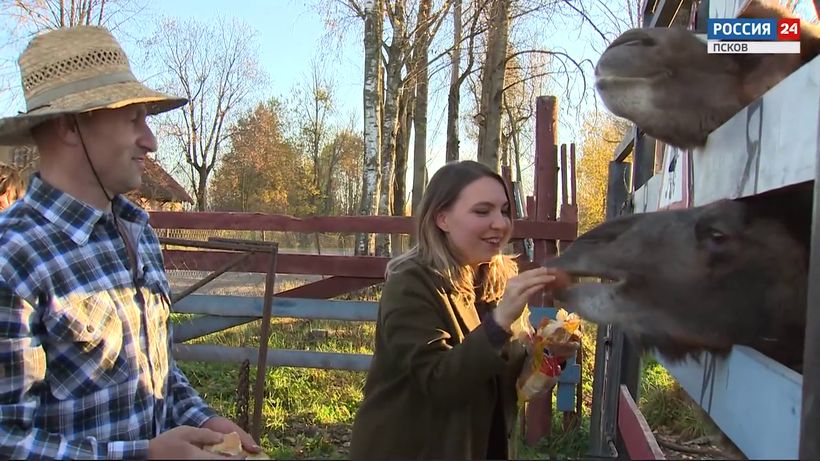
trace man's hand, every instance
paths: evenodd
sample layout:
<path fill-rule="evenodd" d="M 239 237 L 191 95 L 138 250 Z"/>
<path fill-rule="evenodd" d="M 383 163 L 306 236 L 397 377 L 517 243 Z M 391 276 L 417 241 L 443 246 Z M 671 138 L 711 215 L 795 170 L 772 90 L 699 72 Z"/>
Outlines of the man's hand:
<path fill-rule="evenodd" d="M 186 426 L 179 426 L 163 433 L 149 441 L 148 459 L 226 459 L 226 457 L 203 450 L 202 446 L 216 444 L 222 442 L 223 434 L 207 429 Z"/>
<path fill-rule="evenodd" d="M 261 447 L 259 447 L 250 435 L 243 430 L 234 422 L 224 417 L 216 416 L 207 420 L 201 427 L 222 434 L 228 434 L 235 432 L 239 435 L 243 449 L 251 453 L 257 453 L 261 452 Z"/>

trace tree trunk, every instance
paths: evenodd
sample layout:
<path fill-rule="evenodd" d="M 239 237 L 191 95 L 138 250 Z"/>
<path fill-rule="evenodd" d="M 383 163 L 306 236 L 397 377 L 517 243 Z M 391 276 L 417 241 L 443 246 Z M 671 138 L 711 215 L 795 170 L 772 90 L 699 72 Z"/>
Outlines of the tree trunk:
<path fill-rule="evenodd" d="M 426 157 L 427 123 L 428 91 L 429 78 L 428 73 L 428 52 L 430 37 L 430 22 L 431 0 L 421 0 L 419 5 L 417 33 L 413 55 L 413 61 L 417 71 L 413 73 L 415 77 L 415 105 L 413 113 L 414 135 L 412 214 L 416 216 L 427 182 Z"/>
<path fill-rule="evenodd" d="M 462 38 L 462 0 L 455 0 L 453 6 L 453 22 L 454 26 L 453 43 L 454 43 L 451 56 L 451 77 L 448 98 L 447 129 L 446 146 L 446 162 L 457 161 L 459 158 L 459 117 L 460 95 L 460 88 L 462 81 L 460 77 L 461 47 L 460 43 Z"/>
<path fill-rule="evenodd" d="M 396 149 L 396 143 L 399 121 L 399 100 L 402 89 L 402 79 L 401 70 L 404 66 L 404 61 L 406 53 L 405 18 L 404 0 L 394 0 L 394 8 L 392 12 L 392 37 L 390 46 L 388 50 L 388 61 L 386 65 L 386 82 L 383 119 L 381 161 L 381 176 L 379 210 L 379 215 L 387 216 L 392 214 L 393 184 Z M 391 252 L 391 234 L 381 233 L 376 236 L 376 256 L 389 256 Z"/>
<path fill-rule="evenodd" d="M 198 168 L 198 185 L 196 193 L 197 199 L 197 210 L 201 212 L 208 210 L 207 195 L 207 187 L 208 173 L 207 168 L 203 166 Z"/>
<path fill-rule="evenodd" d="M 404 216 L 406 211 L 406 178 L 408 158 L 413 112 L 413 93 L 407 85 L 400 100 L 399 109 L 400 118 L 397 137 L 396 160 L 396 166 L 393 185 L 394 187 L 393 216 Z M 403 245 L 404 238 L 399 234 L 393 235 L 392 246 L 392 254 L 395 255 L 401 254 L 404 250 Z"/>
<path fill-rule="evenodd" d="M 504 84 L 509 19 L 508 14 L 510 0 L 493 0 L 491 24 L 489 32 L 487 49 L 482 79 L 481 97 L 479 115 L 479 131 L 477 160 L 500 172 L 499 155 L 501 124 L 502 96 Z"/>
<path fill-rule="evenodd" d="M 324 203 L 322 209 L 322 215 L 326 216 L 331 215 L 334 201 L 333 192 L 334 188 L 333 187 L 334 172 L 339 160 L 341 147 L 340 142 L 337 138 L 330 147 L 331 151 L 330 156 L 324 191 Z"/>
<path fill-rule="evenodd" d="M 380 124 L 381 117 L 380 110 L 381 51 L 382 33 L 382 0 L 366 0 L 364 6 L 365 16 L 364 47 L 365 51 L 364 66 L 363 108 L 364 118 L 364 153 L 362 185 L 359 209 L 359 215 L 368 216 L 375 216 L 378 209 L 380 174 L 381 133 Z M 355 255 L 366 255 L 371 254 L 372 241 L 372 234 L 366 233 L 358 233 L 356 240 Z"/>
<path fill-rule="evenodd" d="M 397 135 L 396 153 L 395 172 L 393 184 L 393 204 L 392 215 L 397 216 L 401 216 L 405 215 L 406 207 L 406 196 L 407 190 L 406 183 L 406 179 L 409 151 L 409 146 L 414 104 L 412 91 L 407 87 L 402 95 L 399 104 L 399 125 Z"/>

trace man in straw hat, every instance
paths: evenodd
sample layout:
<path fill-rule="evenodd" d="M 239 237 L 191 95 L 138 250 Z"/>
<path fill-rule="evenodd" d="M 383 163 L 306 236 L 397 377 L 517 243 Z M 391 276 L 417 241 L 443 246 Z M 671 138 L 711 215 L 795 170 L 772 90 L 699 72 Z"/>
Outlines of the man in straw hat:
<path fill-rule="evenodd" d="M 198 395 L 170 356 L 169 290 L 157 237 L 148 223 L 148 215 L 121 195 L 140 186 L 146 153 L 157 150 L 157 143 L 145 117 L 181 107 L 187 100 L 153 91 L 139 83 L 131 72 L 127 57 L 113 36 L 103 28 L 87 26 L 49 31 L 34 38 L 18 59 L 27 110 L 17 116 L 0 119 L 0 145 L 36 143 L 40 154 L 40 170 L 32 177 L 25 195 L 0 215 L 0 459 L 211 458 L 220 457 L 201 448 L 221 442 L 223 434 L 238 432 L 247 451 L 260 452 L 251 437 L 230 420 L 217 415 Z"/>

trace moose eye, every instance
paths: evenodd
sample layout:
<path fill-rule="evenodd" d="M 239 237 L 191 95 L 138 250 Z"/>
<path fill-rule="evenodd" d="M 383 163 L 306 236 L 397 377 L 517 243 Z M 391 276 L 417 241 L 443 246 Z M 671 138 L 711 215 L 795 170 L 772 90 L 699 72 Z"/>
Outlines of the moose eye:
<path fill-rule="evenodd" d="M 705 232 L 703 242 L 706 250 L 713 255 L 718 255 L 725 254 L 728 249 L 728 244 L 730 240 L 730 236 L 722 231 L 712 228 L 710 228 Z"/>
<path fill-rule="evenodd" d="M 716 244 L 723 244 L 728 238 L 726 234 L 720 231 L 712 229 L 709 232 L 708 236 L 710 241 Z"/>

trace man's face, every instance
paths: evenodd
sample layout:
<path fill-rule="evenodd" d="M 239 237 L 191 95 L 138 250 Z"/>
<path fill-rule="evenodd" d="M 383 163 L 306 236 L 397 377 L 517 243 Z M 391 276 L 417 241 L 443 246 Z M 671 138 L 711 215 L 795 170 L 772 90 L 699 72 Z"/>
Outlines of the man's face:
<path fill-rule="evenodd" d="M 85 117 L 77 117 L 82 137 L 93 165 L 103 184 L 111 195 L 126 193 L 138 188 L 141 184 L 146 154 L 157 150 L 157 141 L 146 120 L 146 111 L 144 105 L 133 105 L 122 108 L 96 111 Z"/>

